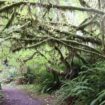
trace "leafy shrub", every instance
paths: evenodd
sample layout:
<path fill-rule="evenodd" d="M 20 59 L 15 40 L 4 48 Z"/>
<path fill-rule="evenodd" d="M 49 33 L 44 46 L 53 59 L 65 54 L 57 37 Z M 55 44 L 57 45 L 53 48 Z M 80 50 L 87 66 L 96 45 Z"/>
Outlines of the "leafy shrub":
<path fill-rule="evenodd" d="M 64 84 L 56 94 L 58 98 L 57 99 L 56 104 L 63 105 L 69 105 L 67 100 L 71 98 L 72 98 L 72 100 L 70 104 L 73 105 L 78 105 L 76 104 L 81 105 L 104 105 L 105 103 L 105 99 L 104 101 L 105 97 L 105 62 L 97 62 L 97 63 L 93 65 L 90 67 L 85 67 L 85 70 L 80 72 L 79 76 L 76 78 L 72 80 L 64 81 Z M 65 104 L 62 103 L 66 102 L 65 103 Z"/>
<path fill-rule="evenodd" d="M 32 84 L 33 83 L 35 79 L 35 75 L 33 73 L 29 72 L 30 73 L 25 73 L 24 76 L 25 80 L 26 78 L 26 83 Z"/>
<path fill-rule="evenodd" d="M 3 96 L 0 92 L 0 104 L 4 103 L 3 102 Z"/>
<path fill-rule="evenodd" d="M 0 105 L 1 105 L 4 99 L 2 91 L 1 82 L 0 84 Z"/>
<path fill-rule="evenodd" d="M 61 83 L 58 77 L 54 77 L 54 75 L 53 74 L 46 71 L 47 72 L 43 72 L 45 73 L 41 76 L 40 80 L 42 81 L 40 81 L 41 85 L 40 90 L 42 93 L 51 93 L 60 88 L 61 84 Z"/>

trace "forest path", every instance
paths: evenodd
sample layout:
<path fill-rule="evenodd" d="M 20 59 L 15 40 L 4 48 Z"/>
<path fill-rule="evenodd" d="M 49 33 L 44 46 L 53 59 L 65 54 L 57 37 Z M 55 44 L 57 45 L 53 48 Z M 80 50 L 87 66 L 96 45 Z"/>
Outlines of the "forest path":
<path fill-rule="evenodd" d="M 3 87 L 3 91 L 5 99 L 5 103 L 4 101 L 3 105 L 43 105 L 41 101 L 37 99 L 33 99 L 22 91 L 14 87 L 8 86 L 7 87 Z"/>

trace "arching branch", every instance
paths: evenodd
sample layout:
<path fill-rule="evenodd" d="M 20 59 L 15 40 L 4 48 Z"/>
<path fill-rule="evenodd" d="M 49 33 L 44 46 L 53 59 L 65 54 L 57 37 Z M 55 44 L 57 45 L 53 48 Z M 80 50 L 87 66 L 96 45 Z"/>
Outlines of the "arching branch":
<path fill-rule="evenodd" d="M 38 7 L 49 8 L 47 9 L 51 8 L 55 9 L 54 8 L 62 10 L 71 10 L 69 11 L 74 10 L 80 11 L 84 12 L 82 11 L 86 12 L 84 11 L 88 12 L 100 14 L 102 15 L 105 14 L 105 12 L 97 9 L 89 8 L 80 7 L 72 6 L 58 5 L 48 4 L 44 4 L 32 2 L 16 2 L 17 3 L 13 2 L 13 4 L 8 5 L 1 8 L 0 7 L 0 11 L 1 13 L 10 9 L 14 7 L 17 7 L 21 5 L 28 5 L 26 4 L 31 3 L 29 4 L 35 6 L 33 7 Z"/>

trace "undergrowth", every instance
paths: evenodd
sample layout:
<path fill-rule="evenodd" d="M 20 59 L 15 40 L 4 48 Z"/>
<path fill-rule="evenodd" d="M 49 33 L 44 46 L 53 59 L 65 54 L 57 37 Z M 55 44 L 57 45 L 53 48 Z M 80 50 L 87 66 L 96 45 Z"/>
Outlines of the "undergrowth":
<path fill-rule="evenodd" d="M 101 105 L 105 105 L 105 99 L 104 101 L 105 97 L 105 61 L 103 62 L 98 62 L 95 64 L 87 67 L 87 66 L 82 67 L 84 68 L 83 71 L 80 72 L 78 77 L 72 80 L 69 80 L 63 81 L 64 85 L 56 92 L 57 99 L 55 104 L 58 105 L 69 105 L 68 103 L 70 103 L 70 105 Z M 70 100 L 70 99 L 72 99 L 71 103 Z"/>

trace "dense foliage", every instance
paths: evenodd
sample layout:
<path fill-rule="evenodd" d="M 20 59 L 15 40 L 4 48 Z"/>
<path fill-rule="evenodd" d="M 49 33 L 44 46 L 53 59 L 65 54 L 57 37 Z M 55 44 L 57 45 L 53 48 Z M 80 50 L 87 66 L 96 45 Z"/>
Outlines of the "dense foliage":
<path fill-rule="evenodd" d="M 105 76 L 104 78 L 105 72 L 105 61 L 103 62 L 97 62 L 96 64 L 92 65 L 89 67 L 84 67 L 86 68 L 82 71 L 80 73 L 78 77 L 72 80 L 64 81 L 64 85 L 61 88 L 57 93 L 58 100 L 57 105 L 59 104 L 60 105 L 60 104 L 65 105 L 63 104 L 62 103 L 68 100 L 69 102 L 72 97 L 72 101 L 71 104 L 75 105 L 79 104 L 77 105 L 104 105 L 105 103 L 105 99 L 104 101 L 105 95 Z"/>
<path fill-rule="evenodd" d="M 54 93 L 57 89 L 57 96 L 59 96 L 57 102 L 59 105 L 63 103 L 68 104 L 75 105 L 79 104 L 88 105 L 104 105 L 105 103 L 104 99 L 105 95 L 104 85 L 105 81 L 104 75 L 105 73 L 104 69 L 105 55 L 105 21 L 104 23 L 105 17 L 105 11 L 104 13 L 105 1 L 103 0 L 44 0 L 0 0 L 0 47 L 1 45 L 0 51 L 0 55 L 1 63 L 0 72 L 4 71 L 4 77 L 8 77 L 10 83 L 13 80 L 17 81 L 17 83 L 27 84 L 38 83 L 40 84 L 40 91 L 43 92 Z"/>

